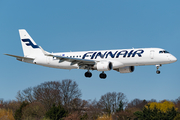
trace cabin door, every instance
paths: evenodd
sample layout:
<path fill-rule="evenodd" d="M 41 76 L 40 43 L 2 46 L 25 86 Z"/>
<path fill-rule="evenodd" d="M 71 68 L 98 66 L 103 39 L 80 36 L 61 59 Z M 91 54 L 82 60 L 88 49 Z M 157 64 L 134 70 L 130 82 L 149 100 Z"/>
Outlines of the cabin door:
<path fill-rule="evenodd" d="M 150 58 L 153 59 L 154 59 L 154 50 L 151 50 L 150 53 Z"/>

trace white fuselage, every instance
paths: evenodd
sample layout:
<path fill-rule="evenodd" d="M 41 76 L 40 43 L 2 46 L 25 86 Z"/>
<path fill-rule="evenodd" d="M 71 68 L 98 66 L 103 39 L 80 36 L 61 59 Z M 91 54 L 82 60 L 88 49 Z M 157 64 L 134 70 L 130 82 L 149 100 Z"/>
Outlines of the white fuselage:
<path fill-rule="evenodd" d="M 112 62 L 113 66 L 113 69 L 119 68 L 127 66 L 135 66 L 150 65 L 167 64 L 175 62 L 177 60 L 174 56 L 169 53 L 160 53 L 160 51 L 164 51 L 163 49 L 157 48 L 141 48 L 139 49 L 127 49 L 111 50 L 93 51 L 73 52 L 51 53 L 54 55 L 68 57 L 72 58 L 85 59 L 97 61 L 108 61 Z M 55 57 L 47 56 L 39 56 L 33 61 L 25 61 L 23 62 L 35 63 L 36 61 L 36 64 L 41 65 L 48 67 L 64 69 L 76 69 L 80 67 L 77 64 L 71 65 L 71 62 L 66 61 L 60 62 L 58 61 L 60 60 Z"/>

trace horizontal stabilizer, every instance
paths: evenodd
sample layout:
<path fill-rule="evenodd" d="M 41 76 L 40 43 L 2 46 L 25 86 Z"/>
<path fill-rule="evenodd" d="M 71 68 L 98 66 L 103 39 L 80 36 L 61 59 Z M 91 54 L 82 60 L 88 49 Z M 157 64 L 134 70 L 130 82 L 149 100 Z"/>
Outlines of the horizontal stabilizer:
<path fill-rule="evenodd" d="M 25 57 L 19 56 L 8 54 L 3 54 L 5 55 L 17 58 L 18 59 L 25 59 L 34 60 L 34 58 Z"/>

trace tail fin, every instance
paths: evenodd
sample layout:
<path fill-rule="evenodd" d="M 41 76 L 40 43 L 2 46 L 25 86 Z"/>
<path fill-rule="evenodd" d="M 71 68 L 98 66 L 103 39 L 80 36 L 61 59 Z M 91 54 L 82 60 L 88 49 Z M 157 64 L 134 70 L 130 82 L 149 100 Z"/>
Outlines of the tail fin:
<path fill-rule="evenodd" d="M 19 29 L 19 32 L 22 46 L 24 55 L 26 57 L 35 57 L 44 55 L 42 51 L 39 46 L 38 46 L 27 32 L 25 29 Z"/>

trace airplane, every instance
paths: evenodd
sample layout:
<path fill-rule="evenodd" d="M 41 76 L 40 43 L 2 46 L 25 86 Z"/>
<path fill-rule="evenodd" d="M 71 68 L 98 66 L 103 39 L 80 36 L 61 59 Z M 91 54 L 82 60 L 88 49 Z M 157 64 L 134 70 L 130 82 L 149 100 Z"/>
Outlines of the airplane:
<path fill-rule="evenodd" d="M 121 73 L 130 73 L 134 71 L 135 66 L 155 65 L 157 70 L 156 73 L 160 75 L 159 67 L 163 65 L 164 64 L 168 64 L 173 63 L 177 61 L 177 58 L 164 49 L 158 48 L 148 48 L 128 49 L 106 50 L 87 51 L 75 52 L 68 52 L 52 53 L 45 51 L 42 47 L 37 45 L 25 29 L 19 29 L 20 38 L 23 50 L 24 56 L 20 56 L 8 54 L 4 54 L 13 57 L 20 61 L 30 63 L 47 67 L 63 69 L 84 69 L 88 71 L 86 72 L 85 73 L 85 77 L 89 78 L 93 75 L 92 74 L 89 70 L 94 70 L 101 71 L 100 75 L 98 76 L 102 79 L 104 79 L 108 76 L 105 74 L 105 70 L 106 71 L 114 70 Z"/>

